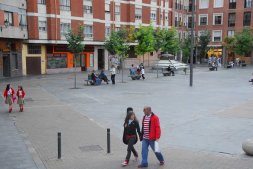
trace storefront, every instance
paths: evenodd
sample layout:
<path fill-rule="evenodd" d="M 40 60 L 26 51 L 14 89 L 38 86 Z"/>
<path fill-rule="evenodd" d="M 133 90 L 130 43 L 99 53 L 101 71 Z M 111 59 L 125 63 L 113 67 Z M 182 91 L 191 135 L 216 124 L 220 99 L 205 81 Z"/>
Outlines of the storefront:
<path fill-rule="evenodd" d="M 83 71 L 93 69 L 94 65 L 94 47 L 92 46 L 85 46 L 84 50 L 81 54 L 76 56 L 76 62 L 74 60 L 74 54 L 70 52 L 67 48 L 67 45 L 49 45 L 45 48 L 47 48 L 46 55 L 46 63 L 47 73 L 52 73 L 69 72 L 73 71 L 76 63 L 76 66 L 78 69 L 78 71 Z"/>
<path fill-rule="evenodd" d="M 11 77 L 22 76 L 22 41 L 11 39 L 1 39 L 0 42 L 0 77 Z"/>

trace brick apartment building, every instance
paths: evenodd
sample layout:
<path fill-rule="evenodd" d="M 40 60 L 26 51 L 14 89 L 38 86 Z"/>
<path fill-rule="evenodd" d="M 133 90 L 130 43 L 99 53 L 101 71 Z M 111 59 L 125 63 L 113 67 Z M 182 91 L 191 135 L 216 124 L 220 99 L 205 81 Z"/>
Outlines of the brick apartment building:
<path fill-rule="evenodd" d="M 0 3 L 0 77 L 4 77 L 2 76 L 9 77 L 18 76 L 22 75 L 22 44 L 23 40 L 28 38 L 27 34 L 26 13 L 26 1 L 24 0 L 15 1 L 5 0 L 1 0 Z"/>
<path fill-rule="evenodd" d="M 110 57 L 108 53 L 104 48 L 104 42 L 106 37 L 109 36 L 112 30 L 117 30 L 123 27 L 129 28 L 131 26 L 138 28 L 140 24 L 144 25 L 148 25 L 152 22 L 155 27 L 168 28 L 171 26 L 172 15 L 172 11 L 169 5 L 169 0 L 27 0 L 27 12 L 28 34 L 29 38 L 23 46 L 23 74 L 39 74 L 71 71 L 74 66 L 73 57 L 72 53 L 68 51 L 64 34 L 69 29 L 76 29 L 80 25 L 84 25 L 84 39 L 85 47 L 80 58 L 77 58 L 77 67 L 81 68 L 82 67 L 89 70 L 93 69 L 97 70 L 103 68 L 107 69 L 110 65 Z M 136 59 L 134 55 L 130 55 L 129 62 L 136 62 Z M 155 60 L 154 56 L 147 56 L 148 59 Z"/>

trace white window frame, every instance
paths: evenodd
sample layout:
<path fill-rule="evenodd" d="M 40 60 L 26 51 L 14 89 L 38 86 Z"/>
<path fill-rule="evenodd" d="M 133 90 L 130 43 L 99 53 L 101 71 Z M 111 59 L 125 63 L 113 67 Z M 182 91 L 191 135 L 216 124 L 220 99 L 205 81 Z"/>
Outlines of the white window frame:
<path fill-rule="evenodd" d="M 135 10 L 135 20 L 142 20 L 142 8 L 140 7 L 136 7 Z"/>
<path fill-rule="evenodd" d="M 223 13 L 213 13 L 213 25 L 223 25 Z M 215 16 L 221 16 L 221 24 L 215 24 Z"/>
<path fill-rule="evenodd" d="M 93 25 L 89 25 L 88 24 L 84 25 L 84 37 L 85 39 L 89 39 L 93 38 Z M 91 27 L 91 32 L 87 32 L 87 28 L 89 27 L 89 30 Z"/>
<path fill-rule="evenodd" d="M 71 24 L 66 22 L 61 22 L 60 25 L 60 31 L 61 35 L 65 35 L 63 34 L 67 33 L 68 30 L 71 29 Z"/>
<path fill-rule="evenodd" d="M 60 10 L 69 11 L 71 10 L 71 0 L 60 0 Z"/>
<path fill-rule="evenodd" d="M 13 26 L 14 24 L 13 19 L 14 15 L 13 17 L 13 12 L 8 11 L 4 11 L 4 21 L 6 21 L 7 20 L 9 24 L 9 26 Z"/>
<path fill-rule="evenodd" d="M 93 9 L 92 5 L 84 5 L 84 14 L 88 14 L 92 15 L 93 13 Z M 88 8 L 89 8 L 89 9 L 88 10 Z"/>
<path fill-rule="evenodd" d="M 201 4 L 201 2 L 204 0 L 199 0 L 199 9 L 208 9 L 209 7 L 209 0 L 207 0 L 208 2 L 206 7 L 202 7 Z"/>
<path fill-rule="evenodd" d="M 227 36 L 230 37 L 234 37 L 235 33 L 235 30 L 228 30 L 227 34 L 228 32 Z M 230 32 L 231 32 L 231 33 L 230 34 Z M 232 32 L 233 32 L 233 33 L 232 34 Z"/>
<path fill-rule="evenodd" d="M 212 33 L 212 41 L 215 42 L 222 42 L 222 30 L 213 30 Z M 221 41 L 214 41 L 214 36 L 215 32 L 220 32 L 221 33 L 220 40 Z"/>
<path fill-rule="evenodd" d="M 209 21 L 208 18 L 208 14 L 199 14 L 199 22 L 199 26 L 204 26 L 206 25 L 201 25 L 200 22 L 201 24 L 201 19 L 202 17 L 206 17 L 207 19 L 207 23 L 206 24 L 207 26 Z"/>
<path fill-rule="evenodd" d="M 121 13 L 120 9 L 120 5 L 115 5 L 115 15 L 120 15 L 120 11 Z"/>
<path fill-rule="evenodd" d="M 38 26 L 39 32 L 47 32 L 47 21 L 45 20 L 39 20 L 38 22 Z M 44 29 L 43 30 L 43 28 L 44 28 Z"/>
<path fill-rule="evenodd" d="M 37 0 L 37 4 L 46 5 L 46 0 Z"/>
<path fill-rule="evenodd" d="M 110 26 L 106 26 L 105 29 L 105 36 L 110 36 L 111 32 L 111 27 Z"/>
<path fill-rule="evenodd" d="M 150 18 L 152 21 L 156 21 L 157 17 L 156 15 L 156 11 L 151 11 Z"/>
<path fill-rule="evenodd" d="M 223 8 L 224 6 L 224 0 L 214 0 L 214 2 L 213 7 L 216 8 Z M 220 6 L 216 6 L 217 4 L 215 3 L 220 2 L 222 1 L 222 5 Z"/>

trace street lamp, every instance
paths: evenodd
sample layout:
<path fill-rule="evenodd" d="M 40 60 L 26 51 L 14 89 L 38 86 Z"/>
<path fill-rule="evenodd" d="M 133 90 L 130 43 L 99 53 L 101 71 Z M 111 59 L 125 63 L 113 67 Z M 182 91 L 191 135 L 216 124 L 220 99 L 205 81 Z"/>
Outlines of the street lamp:
<path fill-rule="evenodd" d="M 192 16 L 191 31 L 191 50 L 190 65 L 190 87 L 194 86 L 193 85 L 193 63 L 194 47 L 194 37 L 195 39 L 194 30 L 194 25 L 195 27 L 194 20 L 195 4 L 195 0 L 192 0 Z"/>

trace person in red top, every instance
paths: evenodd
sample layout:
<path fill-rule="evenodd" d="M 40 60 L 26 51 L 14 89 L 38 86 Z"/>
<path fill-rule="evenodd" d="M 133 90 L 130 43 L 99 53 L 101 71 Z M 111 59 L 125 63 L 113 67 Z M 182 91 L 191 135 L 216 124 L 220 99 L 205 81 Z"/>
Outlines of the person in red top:
<path fill-rule="evenodd" d="M 161 135 L 161 131 L 160 124 L 158 116 L 157 116 L 152 112 L 151 107 L 147 106 L 145 106 L 144 109 L 144 115 L 142 123 L 142 133 L 143 137 L 142 144 L 142 159 L 141 164 L 137 167 L 140 168 L 144 168 L 148 167 L 148 160 L 147 162 L 148 156 L 148 152 L 149 146 L 151 147 L 160 163 L 160 165 L 164 165 L 164 159 L 162 154 L 159 149 L 158 143 L 158 139 L 159 141 Z"/>
<path fill-rule="evenodd" d="M 23 112 L 24 110 L 24 105 L 23 107 L 24 103 L 24 99 L 25 93 L 22 86 L 18 86 L 18 89 L 16 95 L 18 97 L 17 104 L 19 104 L 20 110 L 20 112 Z"/>
<path fill-rule="evenodd" d="M 12 111 L 12 105 L 14 101 L 14 97 L 13 97 L 15 93 L 14 89 L 12 88 L 10 84 L 7 84 L 6 88 L 4 92 L 5 101 L 6 102 L 4 103 L 9 105 L 9 113 L 13 112 Z"/>

